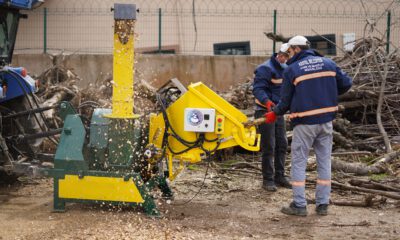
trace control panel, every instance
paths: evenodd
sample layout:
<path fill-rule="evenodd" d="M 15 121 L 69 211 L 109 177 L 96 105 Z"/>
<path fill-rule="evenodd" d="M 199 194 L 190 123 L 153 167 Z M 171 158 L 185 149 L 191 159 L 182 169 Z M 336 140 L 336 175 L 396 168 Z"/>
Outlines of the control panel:
<path fill-rule="evenodd" d="M 218 134 L 222 134 L 224 133 L 225 117 L 226 116 L 221 115 L 217 115 L 216 118 L 216 122 L 215 133 Z"/>
<path fill-rule="evenodd" d="M 184 129 L 185 131 L 194 132 L 214 132 L 215 122 L 215 109 L 197 108 L 186 108 L 184 114 Z"/>

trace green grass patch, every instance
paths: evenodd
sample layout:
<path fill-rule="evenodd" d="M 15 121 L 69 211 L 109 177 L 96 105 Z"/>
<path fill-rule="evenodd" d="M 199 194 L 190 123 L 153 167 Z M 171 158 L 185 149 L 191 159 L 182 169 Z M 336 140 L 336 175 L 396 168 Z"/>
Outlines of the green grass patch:
<path fill-rule="evenodd" d="M 370 177 L 371 180 L 377 181 L 381 181 L 387 178 L 388 176 L 388 174 L 384 173 L 380 174 L 372 174 Z"/>
<path fill-rule="evenodd" d="M 373 155 L 369 155 L 369 156 L 360 157 L 360 161 L 369 165 L 372 164 L 374 163 L 372 161 L 377 157 Z"/>
<path fill-rule="evenodd" d="M 187 168 L 188 170 L 197 171 L 199 170 L 199 166 L 197 165 L 191 164 L 187 166 Z"/>
<path fill-rule="evenodd" d="M 225 167 L 229 167 L 236 163 L 240 162 L 239 161 L 238 159 L 229 159 L 231 160 L 222 161 L 224 162 L 219 162 L 218 165 Z"/>

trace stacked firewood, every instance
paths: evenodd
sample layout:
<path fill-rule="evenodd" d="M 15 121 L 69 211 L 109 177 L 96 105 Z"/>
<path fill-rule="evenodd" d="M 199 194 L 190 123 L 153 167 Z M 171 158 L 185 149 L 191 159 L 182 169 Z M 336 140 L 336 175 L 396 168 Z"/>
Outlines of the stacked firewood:
<path fill-rule="evenodd" d="M 254 106 L 255 100 L 254 96 L 252 92 L 252 79 L 247 79 L 247 81 L 243 83 L 233 86 L 232 85 L 228 91 L 219 93 L 220 97 L 221 96 L 230 103 L 234 106 L 239 109 L 244 110 L 252 109 Z"/>
<path fill-rule="evenodd" d="M 96 107 L 111 108 L 113 79 L 110 73 L 104 78 L 95 80 L 85 88 L 79 88 L 77 84 L 83 80 L 71 69 L 65 68 L 63 63 L 66 56 L 62 55 L 49 56 L 53 62 L 52 66 L 35 78 L 40 79 L 40 87 L 37 95 L 41 100 L 43 107 L 52 106 L 56 106 L 63 101 L 69 101 L 78 111 L 78 112 L 87 118 L 90 119 L 93 108 Z M 137 114 L 146 114 L 155 109 L 155 89 L 144 81 L 139 78 L 134 82 L 134 112 Z M 46 119 L 58 126 L 62 124 L 58 116 L 56 108 L 49 110 L 44 113 Z"/>
<path fill-rule="evenodd" d="M 379 151 L 382 147 L 382 136 L 377 123 L 377 115 L 380 114 L 383 128 L 387 131 L 390 140 L 396 144 L 400 135 L 400 127 L 399 123 L 400 115 L 400 55 L 396 50 L 390 54 L 386 54 L 386 50 L 382 43 L 376 39 L 362 39 L 357 42 L 353 54 L 336 59 L 339 66 L 353 77 L 353 86 L 351 90 L 339 98 L 342 117 L 350 121 L 350 125 L 339 132 L 345 135 L 349 133 L 353 136 L 356 141 L 375 148 Z M 382 97 L 382 107 L 378 107 L 380 93 Z M 383 81 L 385 81 L 385 85 L 381 86 Z"/>
<path fill-rule="evenodd" d="M 42 107 L 56 106 L 62 101 L 72 101 L 79 92 L 77 84 L 81 80 L 78 75 L 73 72 L 72 70 L 64 68 L 61 64 L 65 57 L 63 54 L 59 56 L 49 56 L 53 63 L 52 66 L 47 69 L 36 78 L 40 81 L 39 88 L 37 95 L 41 100 Z M 57 114 L 57 109 L 56 107 L 43 113 L 46 121 L 50 122 L 52 126 L 57 128 L 60 126 L 61 122 Z"/>

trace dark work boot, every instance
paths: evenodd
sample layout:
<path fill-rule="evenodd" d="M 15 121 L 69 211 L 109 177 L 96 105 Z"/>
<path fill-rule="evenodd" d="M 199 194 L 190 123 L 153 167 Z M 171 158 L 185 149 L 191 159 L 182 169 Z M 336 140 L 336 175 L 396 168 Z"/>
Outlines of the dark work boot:
<path fill-rule="evenodd" d="M 283 176 L 278 176 L 276 177 L 275 178 L 275 184 L 278 186 L 286 188 L 291 188 L 292 186 L 287 177 Z"/>
<path fill-rule="evenodd" d="M 267 191 L 272 192 L 276 192 L 277 190 L 277 188 L 274 182 L 272 181 L 263 181 L 263 183 L 262 188 Z"/>
<path fill-rule="evenodd" d="M 316 212 L 318 215 L 325 216 L 328 214 L 328 204 L 321 204 L 316 207 Z"/>
<path fill-rule="evenodd" d="M 297 207 L 293 202 L 287 207 L 282 207 L 281 212 L 288 215 L 303 216 L 307 216 L 307 211 L 306 207 Z"/>

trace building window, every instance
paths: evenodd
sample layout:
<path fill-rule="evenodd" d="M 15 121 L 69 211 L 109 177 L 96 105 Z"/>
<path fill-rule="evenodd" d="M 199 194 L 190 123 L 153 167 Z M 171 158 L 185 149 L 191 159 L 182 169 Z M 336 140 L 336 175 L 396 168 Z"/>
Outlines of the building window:
<path fill-rule="evenodd" d="M 336 48 L 335 43 L 336 45 L 336 39 L 335 34 L 325 34 L 327 35 L 315 36 L 306 36 L 306 38 L 310 41 L 311 45 L 311 48 L 318 50 L 318 52 L 319 52 L 324 55 L 336 55 Z"/>
<path fill-rule="evenodd" d="M 234 42 L 220 43 L 216 43 L 212 46 L 214 46 L 214 54 L 217 55 L 251 55 L 250 44 L 250 42 L 248 41 L 246 42 Z"/>

